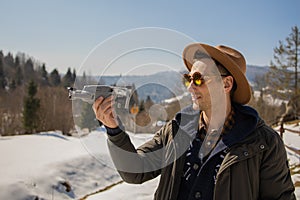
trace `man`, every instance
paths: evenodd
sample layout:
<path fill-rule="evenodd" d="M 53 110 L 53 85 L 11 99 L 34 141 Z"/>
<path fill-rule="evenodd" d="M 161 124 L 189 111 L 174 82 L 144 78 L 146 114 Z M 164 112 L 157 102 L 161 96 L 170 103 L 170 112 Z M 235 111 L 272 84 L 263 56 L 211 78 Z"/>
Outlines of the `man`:
<path fill-rule="evenodd" d="M 264 123 L 253 108 L 246 106 L 251 97 L 251 89 L 245 76 L 246 68 L 246 63 L 242 54 L 235 49 L 225 46 L 218 46 L 214 47 L 205 44 L 195 43 L 184 48 L 183 59 L 189 73 L 184 75 L 186 85 L 192 97 L 193 105 L 184 109 L 177 114 L 173 120 L 168 123 L 154 135 L 153 139 L 136 149 L 114 114 L 112 97 L 104 99 L 101 97 L 94 103 L 93 108 L 97 118 L 106 126 L 108 135 L 108 144 L 113 161 L 121 176 L 126 182 L 139 184 L 161 175 L 160 180 L 154 199 L 165 200 L 170 199 L 174 200 L 191 199 L 237 200 L 256 199 L 295 199 L 294 188 L 290 175 L 285 148 L 283 143 L 278 134 Z"/>

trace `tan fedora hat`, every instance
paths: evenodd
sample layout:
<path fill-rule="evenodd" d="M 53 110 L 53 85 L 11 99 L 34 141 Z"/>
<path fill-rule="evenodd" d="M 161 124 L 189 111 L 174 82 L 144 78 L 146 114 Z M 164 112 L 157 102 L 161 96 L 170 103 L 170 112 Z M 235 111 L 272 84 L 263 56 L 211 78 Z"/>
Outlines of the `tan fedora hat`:
<path fill-rule="evenodd" d="M 214 47 L 206 44 L 198 43 L 194 43 L 185 47 L 183 54 L 183 59 L 186 66 L 189 71 L 190 71 L 194 62 L 194 57 L 196 52 L 198 53 L 199 51 L 207 55 L 221 63 L 232 75 L 236 83 L 237 87 L 233 95 L 233 101 L 240 104 L 246 104 L 250 101 L 251 97 L 251 89 L 249 84 L 245 75 L 246 71 L 246 62 L 244 57 L 241 53 L 236 50 L 232 48 L 227 46 L 221 45 Z"/>

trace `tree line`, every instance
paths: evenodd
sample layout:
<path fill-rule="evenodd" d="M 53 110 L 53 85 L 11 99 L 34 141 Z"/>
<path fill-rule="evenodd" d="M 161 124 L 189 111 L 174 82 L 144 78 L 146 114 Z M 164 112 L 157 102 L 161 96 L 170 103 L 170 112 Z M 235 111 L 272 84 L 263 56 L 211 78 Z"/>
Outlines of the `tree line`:
<path fill-rule="evenodd" d="M 0 50 L 0 128 L 0 134 L 5 135 L 28 134 L 38 132 L 53 130 L 60 130 L 64 133 L 68 133 L 74 128 L 74 124 L 72 116 L 71 102 L 68 100 L 66 87 L 73 85 L 76 78 L 76 72 L 74 69 L 68 68 L 66 73 L 62 76 L 57 69 L 53 69 L 50 73 L 46 70 L 46 65 L 23 53 L 19 53 L 15 56 L 10 52 L 5 55 Z"/>
<path fill-rule="evenodd" d="M 15 57 L 10 53 L 4 54 L 0 50 L 0 135 L 5 135 L 28 134 L 38 132 L 54 130 L 60 130 L 65 134 L 69 134 L 75 127 L 72 111 L 72 103 L 67 99 L 68 93 L 66 87 L 74 85 L 76 77 L 76 71 L 69 68 L 65 74 L 61 75 L 57 69 L 53 69 L 50 73 L 46 70 L 46 65 L 22 53 L 18 53 Z M 294 26 L 288 36 L 284 41 L 279 41 L 279 45 L 274 48 L 274 57 L 270 62 L 268 74 L 256 77 L 254 88 L 261 94 L 249 103 L 257 109 L 259 113 L 268 124 L 272 124 L 295 119 L 299 119 L 300 113 L 299 63 L 300 47 L 300 35 L 298 27 Z M 81 110 L 80 117 L 75 119 L 77 125 L 84 127 L 93 128 L 99 125 L 96 121 L 90 105 L 83 105 L 77 110 Z M 147 121 L 147 103 L 151 102 L 149 99 L 145 102 L 139 102 L 139 112 L 136 116 L 136 120 L 140 119 L 138 125 L 143 126 Z M 181 109 L 178 103 L 172 107 L 172 113 L 167 113 L 171 119 L 175 112 Z M 270 95 L 274 101 L 277 99 L 283 100 L 281 104 L 277 105 L 266 99 Z M 79 82 L 85 82 L 87 78 L 84 73 Z"/>

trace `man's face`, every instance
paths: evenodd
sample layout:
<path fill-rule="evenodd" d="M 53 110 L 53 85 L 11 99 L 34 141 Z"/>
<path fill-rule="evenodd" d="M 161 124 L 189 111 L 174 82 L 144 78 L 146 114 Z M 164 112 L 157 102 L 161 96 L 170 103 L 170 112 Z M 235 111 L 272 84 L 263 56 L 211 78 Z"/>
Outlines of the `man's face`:
<path fill-rule="evenodd" d="M 197 110 L 199 109 L 204 111 L 211 110 L 211 108 L 214 103 L 212 103 L 222 99 L 218 99 L 219 94 L 217 93 L 220 93 L 220 88 L 222 88 L 222 82 L 217 69 L 213 60 L 209 59 L 202 59 L 200 60 L 195 62 L 192 67 L 191 71 L 189 74 L 192 76 L 195 72 L 201 73 L 204 77 L 203 85 L 202 83 L 200 86 L 196 86 L 193 82 L 193 81 L 189 84 L 188 89 L 188 90 L 191 94 L 193 103 L 193 107 L 196 111 Z"/>

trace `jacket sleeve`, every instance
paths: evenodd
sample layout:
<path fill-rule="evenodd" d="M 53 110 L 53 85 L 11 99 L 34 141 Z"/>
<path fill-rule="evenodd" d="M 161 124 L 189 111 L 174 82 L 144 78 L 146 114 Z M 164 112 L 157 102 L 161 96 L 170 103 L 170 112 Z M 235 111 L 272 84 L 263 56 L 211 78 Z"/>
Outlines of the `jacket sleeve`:
<path fill-rule="evenodd" d="M 266 138 L 268 144 L 270 148 L 265 153 L 262 159 L 260 171 L 260 199 L 275 199 L 288 200 L 295 199 L 293 182 L 292 182 L 288 163 L 287 159 L 287 155 L 284 144 L 282 140 L 279 136 L 272 128 L 266 127 L 266 131 L 268 136 Z"/>
<path fill-rule="evenodd" d="M 160 174 L 160 170 L 162 166 L 164 151 L 164 136 L 167 131 L 171 131 L 171 124 L 169 123 L 156 132 L 152 139 L 136 149 L 132 143 L 127 133 L 123 131 L 115 136 L 108 135 L 108 146 L 113 162 L 119 173 L 122 178 L 125 182 L 139 184 L 154 178 Z"/>

